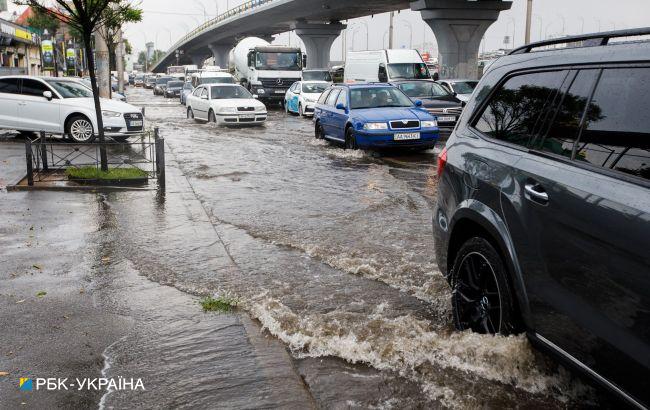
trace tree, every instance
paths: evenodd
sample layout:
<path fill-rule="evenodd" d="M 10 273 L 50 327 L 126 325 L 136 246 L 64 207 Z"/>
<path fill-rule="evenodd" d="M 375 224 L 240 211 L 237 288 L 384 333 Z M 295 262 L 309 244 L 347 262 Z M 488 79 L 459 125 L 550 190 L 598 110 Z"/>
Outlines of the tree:
<path fill-rule="evenodd" d="M 60 27 L 60 20 L 47 13 L 43 13 L 43 12 L 37 9 L 33 9 L 33 15 L 27 19 L 27 24 L 32 28 L 36 30 L 42 34 L 46 29 L 54 38 Z"/>
<path fill-rule="evenodd" d="M 105 142 L 102 114 L 95 70 L 95 63 L 92 46 L 92 38 L 95 31 L 107 22 L 107 18 L 113 15 L 104 11 L 113 6 L 120 8 L 121 0 L 14 0 L 16 4 L 30 6 L 33 10 L 50 16 L 64 23 L 77 30 L 81 35 L 87 57 L 88 67 L 92 88 L 99 139 L 100 143 Z M 105 147 L 103 145 L 100 149 L 100 156 L 101 170 L 108 171 L 108 161 Z"/>

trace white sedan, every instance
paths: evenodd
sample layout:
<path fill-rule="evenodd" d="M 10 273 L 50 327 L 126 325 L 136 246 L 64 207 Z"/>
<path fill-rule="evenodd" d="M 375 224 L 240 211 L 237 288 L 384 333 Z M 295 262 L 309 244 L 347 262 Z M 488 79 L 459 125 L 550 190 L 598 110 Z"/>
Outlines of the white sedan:
<path fill-rule="evenodd" d="M 92 92 L 85 86 L 77 82 L 55 77 L 7 76 L 0 78 L 0 129 L 11 129 L 20 131 L 35 132 L 43 131 L 47 133 L 67 135 L 76 142 L 92 142 L 98 133 L 98 129 Z M 142 133 L 144 129 L 144 120 L 140 109 L 129 104 L 109 99 L 100 99 L 104 131 L 105 135 L 116 140 L 126 140 L 129 136 Z"/>
<path fill-rule="evenodd" d="M 187 117 L 227 125 L 259 125 L 264 123 L 267 117 L 267 110 L 264 104 L 259 101 L 250 92 L 240 85 L 234 84 L 204 84 L 195 88 L 192 94 L 188 95 L 186 100 L 187 110 Z"/>
<path fill-rule="evenodd" d="M 332 84 L 324 81 L 297 81 L 288 89 L 285 95 L 285 111 L 298 114 L 301 116 L 310 116 L 314 114 L 314 105 L 322 93 L 324 91 Z"/>

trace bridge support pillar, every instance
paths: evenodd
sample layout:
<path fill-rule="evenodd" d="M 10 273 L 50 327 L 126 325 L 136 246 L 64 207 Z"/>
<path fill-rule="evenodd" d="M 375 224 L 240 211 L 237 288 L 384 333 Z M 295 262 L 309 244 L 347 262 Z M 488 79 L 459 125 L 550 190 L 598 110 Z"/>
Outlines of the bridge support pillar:
<path fill-rule="evenodd" d="M 491 0 L 477 1 L 443 0 L 416 0 L 411 3 L 411 9 L 420 12 L 423 19 L 432 29 L 438 43 L 440 74 L 441 78 L 461 78 L 476 79 L 478 75 L 477 61 L 480 44 L 484 34 L 491 24 L 498 19 L 500 11 L 510 9 L 512 1 Z"/>
<path fill-rule="evenodd" d="M 330 61 L 330 50 L 333 43 L 340 34 L 343 29 L 347 26 L 338 22 L 327 24 L 313 24 L 305 22 L 295 22 L 291 27 L 304 43 L 307 56 L 307 68 L 328 68 Z"/>
<path fill-rule="evenodd" d="M 202 68 L 203 64 L 207 57 L 205 54 L 189 54 L 192 64 L 198 66 L 196 67 Z"/>
<path fill-rule="evenodd" d="M 212 55 L 215 61 L 215 65 L 223 69 L 227 69 L 229 62 L 229 53 L 233 46 L 232 44 L 227 44 L 213 43 L 208 45 L 209 49 L 212 51 Z"/>

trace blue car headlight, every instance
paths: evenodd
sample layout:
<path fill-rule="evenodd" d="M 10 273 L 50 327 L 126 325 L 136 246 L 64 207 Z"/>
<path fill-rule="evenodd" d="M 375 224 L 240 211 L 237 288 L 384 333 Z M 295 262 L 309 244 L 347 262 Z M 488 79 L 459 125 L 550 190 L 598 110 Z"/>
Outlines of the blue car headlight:
<path fill-rule="evenodd" d="M 432 128 L 437 127 L 437 121 L 435 120 L 428 120 L 426 121 L 422 121 L 421 123 L 421 127 L 424 128 Z"/>
<path fill-rule="evenodd" d="M 383 122 L 371 122 L 363 124 L 363 128 L 366 130 L 384 130 L 388 129 L 388 127 L 387 123 Z"/>

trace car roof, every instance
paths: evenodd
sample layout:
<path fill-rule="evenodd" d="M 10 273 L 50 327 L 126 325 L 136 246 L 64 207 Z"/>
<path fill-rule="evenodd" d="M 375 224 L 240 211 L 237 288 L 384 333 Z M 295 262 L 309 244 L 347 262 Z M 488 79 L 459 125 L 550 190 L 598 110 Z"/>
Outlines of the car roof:
<path fill-rule="evenodd" d="M 338 84 L 333 84 L 333 86 L 338 87 L 346 87 L 351 89 L 358 88 L 374 88 L 391 87 L 395 87 L 389 83 L 336 83 Z"/>
<path fill-rule="evenodd" d="M 237 86 L 241 87 L 241 85 L 240 84 L 232 83 L 204 83 L 206 84 L 201 84 L 198 86 L 207 86 L 214 87 L 212 86 L 223 87 L 230 87 Z"/>
<path fill-rule="evenodd" d="M 299 80 L 301 81 L 296 81 L 305 84 L 330 84 L 330 82 L 321 80 Z"/>

